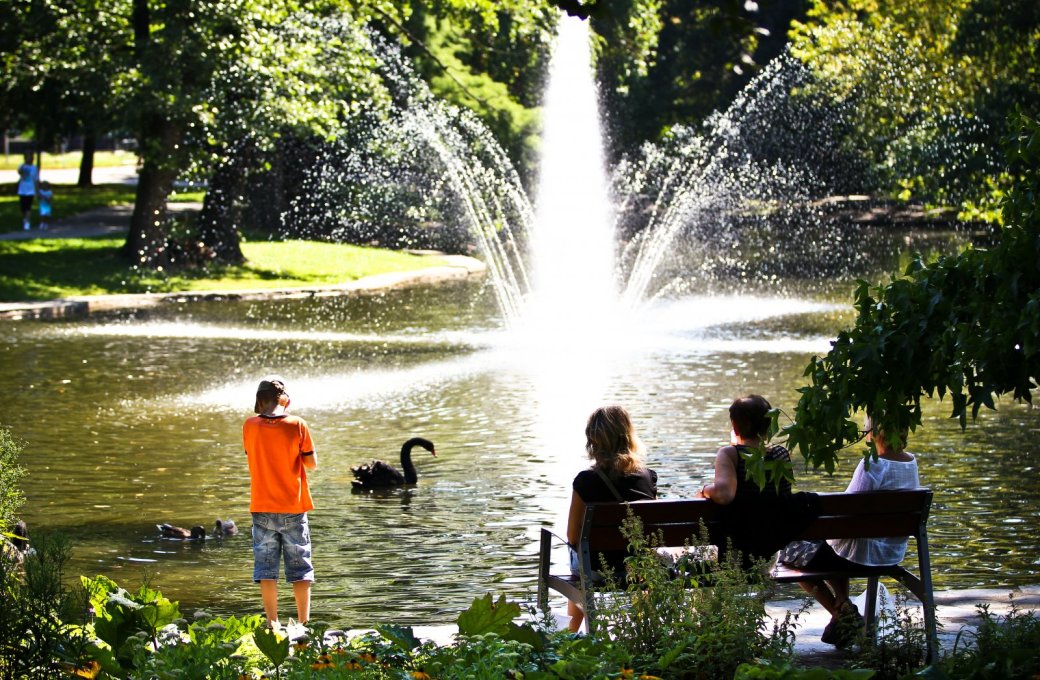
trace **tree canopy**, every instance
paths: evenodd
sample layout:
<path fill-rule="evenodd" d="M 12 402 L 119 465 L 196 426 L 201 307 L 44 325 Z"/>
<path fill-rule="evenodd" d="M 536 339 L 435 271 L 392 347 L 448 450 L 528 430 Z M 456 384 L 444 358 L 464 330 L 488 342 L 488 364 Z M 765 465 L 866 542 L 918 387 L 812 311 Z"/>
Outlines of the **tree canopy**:
<path fill-rule="evenodd" d="M 860 438 L 858 424 L 850 418 L 858 411 L 868 412 L 885 432 L 913 431 L 921 422 L 921 400 L 926 397 L 949 398 L 952 416 L 965 427 L 969 411 L 974 419 L 983 407 L 994 409 L 994 396 L 1005 395 L 1030 403 L 1040 375 L 1040 133 L 1040 121 L 1025 117 L 1008 141 L 1008 174 L 1016 179 L 1003 203 L 1003 222 L 997 243 L 991 248 L 970 248 L 955 257 L 945 257 L 928 264 L 917 258 L 903 275 L 875 288 L 860 280 L 855 292 L 856 323 L 838 335 L 828 355 L 813 358 L 804 372 L 810 383 L 801 389 L 793 424 L 781 430 L 792 450 L 799 450 L 810 465 L 833 471 L 839 450 Z"/>

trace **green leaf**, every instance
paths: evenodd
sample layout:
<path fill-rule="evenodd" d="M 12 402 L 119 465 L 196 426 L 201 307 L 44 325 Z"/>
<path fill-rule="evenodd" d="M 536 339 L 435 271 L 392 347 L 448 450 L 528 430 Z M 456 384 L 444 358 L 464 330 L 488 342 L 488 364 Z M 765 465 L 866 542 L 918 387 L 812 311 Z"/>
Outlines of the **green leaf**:
<path fill-rule="evenodd" d="M 275 667 L 279 667 L 288 658 L 290 649 L 290 642 L 287 636 L 280 636 L 273 630 L 266 627 L 255 630 L 252 636 L 257 647 L 268 659 Z"/>
<path fill-rule="evenodd" d="M 403 651 L 410 651 L 418 647 L 423 643 L 415 636 L 412 628 L 408 627 L 393 625 L 376 626 L 378 633 L 397 647 Z"/>
<path fill-rule="evenodd" d="M 503 637 L 509 632 L 512 620 L 521 614 L 520 605 L 506 601 L 505 595 L 501 595 L 497 602 L 493 602 L 491 592 L 480 598 L 475 598 L 469 609 L 462 613 L 458 619 L 459 634 L 469 636 L 495 633 Z"/>

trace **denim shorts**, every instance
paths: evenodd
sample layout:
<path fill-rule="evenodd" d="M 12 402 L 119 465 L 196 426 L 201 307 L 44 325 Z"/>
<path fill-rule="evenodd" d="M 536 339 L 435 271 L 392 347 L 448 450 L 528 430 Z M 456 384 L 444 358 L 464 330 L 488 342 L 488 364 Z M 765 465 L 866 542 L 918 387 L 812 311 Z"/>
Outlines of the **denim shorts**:
<path fill-rule="evenodd" d="M 279 559 L 284 560 L 286 581 L 291 583 L 299 581 L 314 581 L 314 573 L 311 558 L 311 541 L 307 513 L 290 514 L 280 513 L 254 512 L 252 516 L 252 536 L 254 556 L 254 569 L 253 578 L 256 583 L 262 580 L 277 580 L 279 575 Z"/>

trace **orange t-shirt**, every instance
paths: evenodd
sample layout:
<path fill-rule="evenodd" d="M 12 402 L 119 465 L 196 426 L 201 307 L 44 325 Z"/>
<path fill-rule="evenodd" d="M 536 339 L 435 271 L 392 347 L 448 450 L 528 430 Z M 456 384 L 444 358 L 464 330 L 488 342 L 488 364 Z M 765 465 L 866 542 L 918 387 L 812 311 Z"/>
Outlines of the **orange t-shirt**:
<path fill-rule="evenodd" d="M 314 508 L 308 488 L 302 454 L 313 453 L 314 448 L 308 428 L 304 420 L 296 416 L 266 417 L 258 415 L 250 418 L 243 424 L 243 443 L 247 456 L 251 479 L 251 493 L 250 512 L 299 513 L 306 512 Z"/>

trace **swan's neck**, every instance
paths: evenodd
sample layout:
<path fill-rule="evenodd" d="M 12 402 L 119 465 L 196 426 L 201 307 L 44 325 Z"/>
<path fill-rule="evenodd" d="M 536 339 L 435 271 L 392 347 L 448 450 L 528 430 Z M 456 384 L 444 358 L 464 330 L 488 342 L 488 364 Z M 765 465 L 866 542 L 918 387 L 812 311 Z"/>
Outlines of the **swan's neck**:
<path fill-rule="evenodd" d="M 405 484 L 413 484 L 417 483 L 417 472 L 411 458 L 411 452 L 412 446 L 405 445 L 401 451 L 401 464 L 405 479 Z"/>

